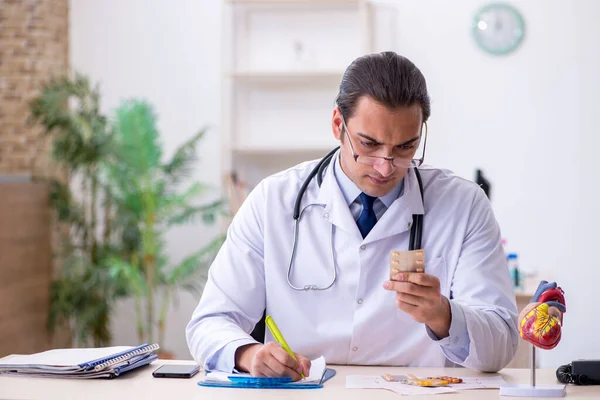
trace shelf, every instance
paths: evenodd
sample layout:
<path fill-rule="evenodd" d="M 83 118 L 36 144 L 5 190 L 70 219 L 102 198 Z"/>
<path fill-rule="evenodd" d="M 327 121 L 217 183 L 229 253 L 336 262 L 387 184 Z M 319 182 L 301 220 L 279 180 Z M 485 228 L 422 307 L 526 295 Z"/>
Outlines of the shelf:
<path fill-rule="evenodd" d="M 242 72 L 234 72 L 229 74 L 229 76 L 241 82 L 256 83 L 269 83 L 292 82 L 319 81 L 330 81 L 338 83 L 340 82 L 343 76 L 344 71 L 246 71 Z"/>
<path fill-rule="evenodd" d="M 222 168 L 225 175 L 234 172 L 251 188 L 266 177 L 307 161 L 318 160 L 340 145 L 331 132 L 331 118 L 336 97 L 347 66 L 359 55 L 372 52 L 371 45 L 372 41 L 371 6 L 368 0 L 224 0 L 224 56 L 221 77 L 223 85 L 222 130 Z"/>

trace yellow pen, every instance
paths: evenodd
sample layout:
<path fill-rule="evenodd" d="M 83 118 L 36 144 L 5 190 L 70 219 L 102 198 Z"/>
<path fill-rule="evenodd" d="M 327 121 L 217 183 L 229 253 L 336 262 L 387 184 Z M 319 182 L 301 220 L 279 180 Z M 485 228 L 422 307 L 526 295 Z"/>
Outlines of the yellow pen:
<path fill-rule="evenodd" d="M 279 330 L 272 317 L 270 315 L 266 317 L 265 322 L 272 334 L 275 339 L 283 348 L 294 360 L 298 361 L 296 357 L 285 340 L 283 336 Z M 301 373 L 301 377 L 304 379 L 305 377 L 303 373 Z"/>

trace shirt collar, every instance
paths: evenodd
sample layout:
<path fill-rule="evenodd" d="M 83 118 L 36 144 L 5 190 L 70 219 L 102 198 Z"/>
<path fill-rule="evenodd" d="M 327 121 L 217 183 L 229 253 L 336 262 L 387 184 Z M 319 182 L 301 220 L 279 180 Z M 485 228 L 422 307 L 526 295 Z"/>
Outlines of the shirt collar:
<path fill-rule="evenodd" d="M 339 150 L 334 157 L 333 163 L 334 165 L 333 172 L 339 187 L 348 205 L 352 204 L 360 194 L 361 190 L 356 185 L 345 173 L 342 169 L 340 163 Z M 404 183 L 404 177 L 399 184 L 389 193 L 379 199 L 388 209 L 395 200 L 402 195 Z"/>

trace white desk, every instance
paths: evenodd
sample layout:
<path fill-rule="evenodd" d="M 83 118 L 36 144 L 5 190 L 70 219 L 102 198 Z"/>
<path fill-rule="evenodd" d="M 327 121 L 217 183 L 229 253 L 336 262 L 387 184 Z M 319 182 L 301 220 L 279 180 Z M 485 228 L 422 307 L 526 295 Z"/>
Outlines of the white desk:
<path fill-rule="evenodd" d="M 190 379 L 153 378 L 151 372 L 163 364 L 193 363 L 189 361 L 165 360 L 158 360 L 148 366 L 111 380 L 74 380 L 43 378 L 0 377 L 0 399 L 79 399 L 83 400 L 104 399 L 166 399 L 170 400 L 191 399 L 205 400 L 210 399 L 242 399 L 246 400 L 280 398 L 285 395 L 286 400 L 301 399 L 342 399 L 346 400 L 383 399 L 401 399 L 410 397 L 383 390 L 359 389 L 345 389 L 346 376 L 354 374 L 371 375 L 380 375 L 384 373 L 400 374 L 404 371 L 409 371 L 419 376 L 445 375 L 462 376 L 476 376 L 481 374 L 475 371 L 459 368 L 449 369 L 435 368 L 417 369 L 378 367 L 330 366 L 338 371 L 336 376 L 327 382 L 322 389 L 308 390 L 275 390 L 212 388 L 201 387 L 197 385 L 198 378 L 203 372 Z M 499 397 L 499 390 L 498 389 L 462 391 L 457 393 L 411 397 L 417 399 L 455 400 L 518 399 L 509 397 Z M 567 385 L 567 399 L 600 399 L 600 386 L 583 387 Z M 507 369 L 500 372 L 508 383 L 528 383 L 530 372 L 526 369 Z M 552 384 L 557 383 L 554 370 L 539 370 L 538 375 L 538 384 Z"/>

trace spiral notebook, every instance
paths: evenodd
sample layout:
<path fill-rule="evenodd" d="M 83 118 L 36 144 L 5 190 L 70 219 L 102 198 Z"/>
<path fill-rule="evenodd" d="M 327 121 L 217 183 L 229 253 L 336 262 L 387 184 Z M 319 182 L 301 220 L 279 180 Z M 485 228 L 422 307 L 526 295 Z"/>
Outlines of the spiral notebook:
<path fill-rule="evenodd" d="M 159 349 L 158 344 L 144 344 L 139 346 L 119 346 L 99 348 L 84 348 L 56 349 L 29 355 L 12 355 L 0 359 L 0 375 L 21 375 L 43 377 L 70 378 L 114 378 L 126 372 L 151 363 L 159 357 L 152 352 Z"/>

